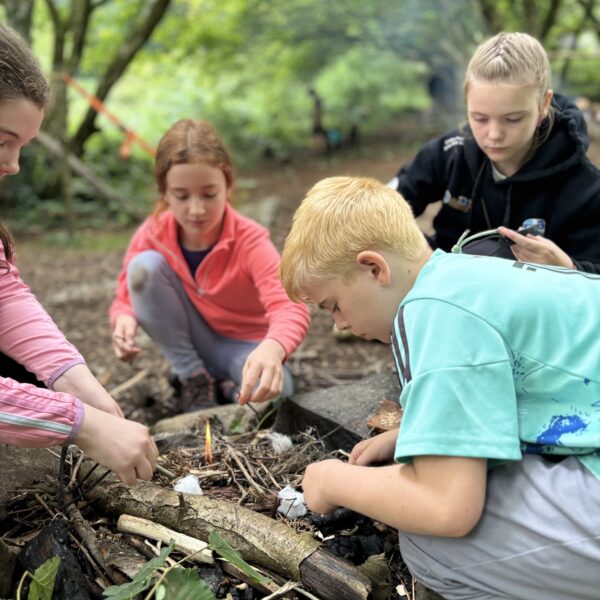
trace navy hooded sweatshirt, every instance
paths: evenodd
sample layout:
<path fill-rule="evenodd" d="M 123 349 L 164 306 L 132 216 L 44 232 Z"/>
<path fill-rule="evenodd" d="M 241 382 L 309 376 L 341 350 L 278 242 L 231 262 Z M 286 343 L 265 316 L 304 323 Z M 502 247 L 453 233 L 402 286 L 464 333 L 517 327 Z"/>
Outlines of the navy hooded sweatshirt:
<path fill-rule="evenodd" d="M 416 216 L 420 215 L 429 203 L 443 200 L 442 208 L 433 223 L 436 234 L 432 243 L 448 252 L 465 230 L 475 233 L 503 225 L 517 230 L 527 218 L 540 218 L 546 221 L 545 237 L 553 241 L 572 258 L 578 270 L 600 274 L 600 172 L 586 157 L 589 140 L 583 115 L 576 106 L 565 97 L 556 94 L 552 101 L 555 112 L 555 121 L 548 137 L 537 149 L 532 158 L 513 175 L 496 183 L 492 175 L 491 162 L 479 148 L 468 127 L 450 133 L 427 143 L 409 164 L 402 167 L 392 184 L 411 205 Z"/>

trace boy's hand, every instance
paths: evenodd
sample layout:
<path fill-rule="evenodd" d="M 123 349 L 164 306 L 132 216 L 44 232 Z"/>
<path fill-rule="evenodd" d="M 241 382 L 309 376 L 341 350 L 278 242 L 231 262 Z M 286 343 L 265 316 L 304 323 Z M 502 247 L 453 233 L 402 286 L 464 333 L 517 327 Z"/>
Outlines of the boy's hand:
<path fill-rule="evenodd" d="M 323 461 L 311 464 L 306 468 L 302 484 L 305 502 L 309 510 L 321 514 L 325 514 L 334 512 L 339 507 L 328 499 L 328 495 L 331 473 L 344 465 L 340 460 L 333 459 Z"/>
<path fill-rule="evenodd" d="M 283 364 L 286 354 L 282 346 L 274 339 L 265 339 L 249 354 L 243 367 L 239 398 L 240 405 L 249 402 L 262 402 L 272 399 L 281 394 L 284 381 Z M 258 386 L 254 389 L 258 381 Z"/>
<path fill-rule="evenodd" d="M 563 250 L 550 240 L 542 236 L 536 236 L 529 234 L 525 236 L 511 229 L 504 227 L 498 227 L 499 234 L 509 239 L 514 243 L 511 247 L 512 252 L 516 259 L 520 261 L 539 264 L 552 265 L 575 269 L 575 265 L 572 260 Z"/>
<path fill-rule="evenodd" d="M 126 362 L 132 361 L 141 351 L 140 347 L 136 345 L 135 340 L 138 324 L 135 318 L 129 315 L 120 315 L 116 318 L 114 328 L 112 334 L 112 345 L 115 353 L 118 358 Z"/>
<path fill-rule="evenodd" d="M 151 480 L 155 468 L 158 451 L 155 444 L 146 427 L 136 422 L 120 418 L 89 406 L 84 405 L 84 414 L 81 426 L 75 442 L 81 449 L 88 456 L 116 473 L 121 481 L 128 485 L 134 484 L 137 479 Z"/>
<path fill-rule="evenodd" d="M 396 428 L 360 442 L 353 447 L 349 460 L 350 464 L 366 466 L 375 463 L 383 463 L 393 461 L 395 447 L 399 429 Z"/>

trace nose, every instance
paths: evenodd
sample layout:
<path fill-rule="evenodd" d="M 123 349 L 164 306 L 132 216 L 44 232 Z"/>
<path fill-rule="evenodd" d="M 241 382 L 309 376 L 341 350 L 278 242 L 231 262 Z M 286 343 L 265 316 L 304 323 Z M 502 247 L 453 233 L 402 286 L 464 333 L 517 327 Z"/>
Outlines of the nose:
<path fill-rule="evenodd" d="M 500 124 L 493 121 L 489 124 L 488 137 L 493 140 L 499 140 L 503 138 L 503 130 Z"/>
<path fill-rule="evenodd" d="M 14 151 L 2 158 L 0 162 L 0 167 L 6 175 L 14 175 L 18 174 L 20 170 L 19 161 L 19 151 Z"/>
<path fill-rule="evenodd" d="M 190 214 L 197 215 L 203 214 L 205 212 L 205 208 L 204 201 L 197 196 L 193 196 L 190 201 L 189 210 Z"/>
<path fill-rule="evenodd" d="M 334 320 L 336 327 L 340 330 L 345 330 L 350 329 L 351 325 L 345 319 L 338 315 L 334 315 Z"/>

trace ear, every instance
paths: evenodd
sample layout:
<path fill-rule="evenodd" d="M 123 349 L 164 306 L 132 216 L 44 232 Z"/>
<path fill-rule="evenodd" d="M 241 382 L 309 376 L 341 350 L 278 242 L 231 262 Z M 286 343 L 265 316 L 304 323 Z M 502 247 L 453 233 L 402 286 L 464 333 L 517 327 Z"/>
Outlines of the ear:
<path fill-rule="evenodd" d="M 553 89 L 548 89 L 544 96 L 542 100 L 541 109 L 541 117 L 545 119 L 548 115 L 548 112 L 551 101 L 553 97 Z"/>
<path fill-rule="evenodd" d="M 355 259 L 361 270 L 367 270 L 373 279 L 382 285 L 389 285 L 391 281 L 391 269 L 386 259 L 379 252 L 373 251 L 361 251 Z"/>

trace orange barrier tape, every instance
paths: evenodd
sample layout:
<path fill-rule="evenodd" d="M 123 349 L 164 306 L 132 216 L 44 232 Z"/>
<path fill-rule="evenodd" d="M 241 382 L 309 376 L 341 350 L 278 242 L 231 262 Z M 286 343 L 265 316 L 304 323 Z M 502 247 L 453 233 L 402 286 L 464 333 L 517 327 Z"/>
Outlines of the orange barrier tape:
<path fill-rule="evenodd" d="M 101 100 L 89 92 L 73 78 L 67 74 L 63 74 L 63 79 L 83 96 L 84 96 L 92 108 L 98 113 L 102 113 L 124 133 L 125 139 L 120 147 L 119 154 L 122 159 L 126 159 L 130 157 L 132 144 L 136 143 L 140 146 L 154 158 L 156 154 L 155 148 L 140 137 L 132 130 L 128 128 L 113 114 L 108 110 Z"/>

